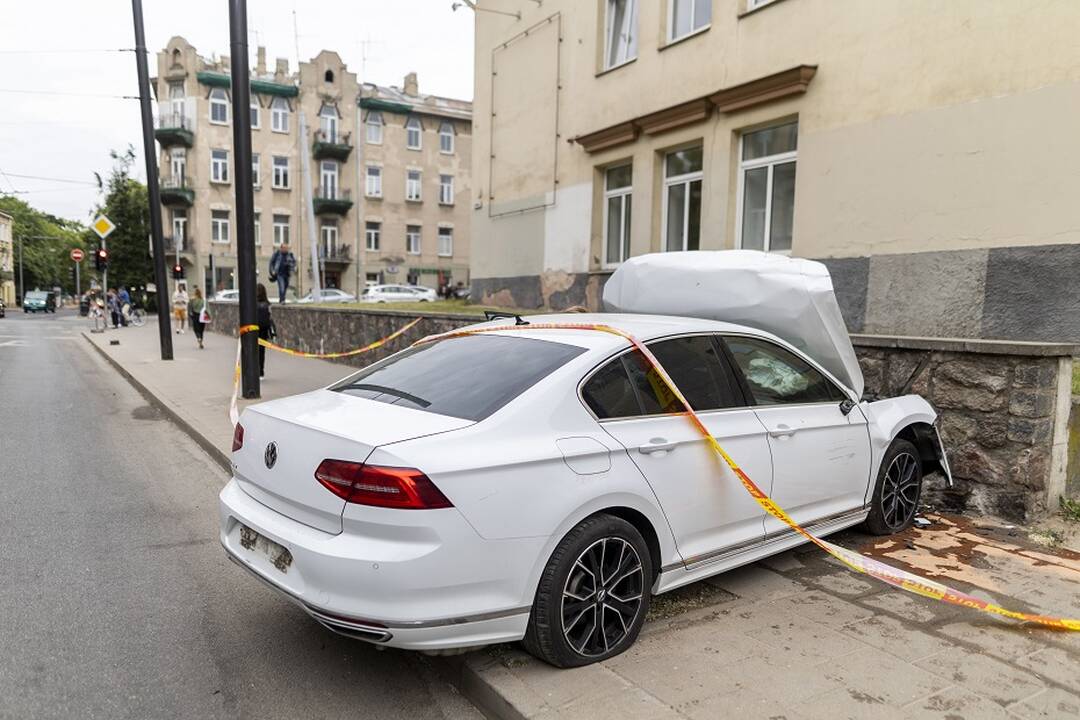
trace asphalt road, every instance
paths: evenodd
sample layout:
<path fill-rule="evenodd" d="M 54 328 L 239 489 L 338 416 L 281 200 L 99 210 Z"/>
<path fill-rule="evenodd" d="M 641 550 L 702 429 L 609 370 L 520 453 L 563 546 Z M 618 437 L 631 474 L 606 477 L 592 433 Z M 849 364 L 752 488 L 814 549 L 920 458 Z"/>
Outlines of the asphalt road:
<path fill-rule="evenodd" d="M 226 478 L 220 468 L 96 356 L 80 334 L 88 322 L 62 310 L 58 316 L 26 316 L 17 311 L 0 320 L 0 610 L 0 718 L 410 718 L 480 718 L 479 714 L 443 681 L 422 656 L 373 647 L 333 635 L 226 560 L 217 538 L 217 495 Z"/>

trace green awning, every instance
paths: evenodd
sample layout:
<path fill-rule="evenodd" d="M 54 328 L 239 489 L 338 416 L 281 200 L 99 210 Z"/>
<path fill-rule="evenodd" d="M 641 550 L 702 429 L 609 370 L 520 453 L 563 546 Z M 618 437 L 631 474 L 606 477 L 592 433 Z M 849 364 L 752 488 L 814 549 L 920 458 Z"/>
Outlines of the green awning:
<path fill-rule="evenodd" d="M 254 93 L 287 97 L 296 97 L 300 93 L 295 85 L 278 83 L 257 79 L 250 82 L 250 90 Z M 231 87 L 231 78 L 229 74 L 206 71 L 197 73 L 197 80 L 204 85 L 227 88 Z"/>
<path fill-rule="evenodd" d="M 361 108 L 380 111 L 384 111 L 405 114 L 413 113 L 414 109 L 410 106 L 405 104 L 374 98 L 360 98 L 358 103 Z"/>

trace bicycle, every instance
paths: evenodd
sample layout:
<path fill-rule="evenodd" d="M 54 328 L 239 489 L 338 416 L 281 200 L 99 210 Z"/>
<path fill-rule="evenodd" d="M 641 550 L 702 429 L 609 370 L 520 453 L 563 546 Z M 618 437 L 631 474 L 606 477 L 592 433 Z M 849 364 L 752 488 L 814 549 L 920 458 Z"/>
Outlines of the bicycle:
<path fill-rule="evenodd" d="M 122 313 L 127 323 L 135 327 L 142 327 L 145 323 L 145 314 L 141 308 L 134 307 L 130 304 L 125 304 L 122 310 Z"/>

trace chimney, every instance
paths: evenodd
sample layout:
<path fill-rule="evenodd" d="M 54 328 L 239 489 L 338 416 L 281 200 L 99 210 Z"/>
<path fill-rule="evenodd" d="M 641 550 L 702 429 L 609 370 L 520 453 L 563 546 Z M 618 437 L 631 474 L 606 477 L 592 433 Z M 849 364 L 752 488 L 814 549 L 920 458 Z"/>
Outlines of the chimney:
<path fill-rule="evenodd" d="M 404 83 L 404 93 L 408 96 L 416 97 L 419 95 L 417 74 L 415 72 L 411 72 L 405 76 Z"/>
<path fill-rule="evenodd" d="M 266 74 L 266 50 L 264 46 L 258 46 L 257 51 L 256 74 L 261 77 Z"/>
<path fill-rule="evenodd" d="M 277 58 L 274 77 L 276 81 L 281 82 L 287 79 L 289 72 L 288 60 L 285 58 Z"/>

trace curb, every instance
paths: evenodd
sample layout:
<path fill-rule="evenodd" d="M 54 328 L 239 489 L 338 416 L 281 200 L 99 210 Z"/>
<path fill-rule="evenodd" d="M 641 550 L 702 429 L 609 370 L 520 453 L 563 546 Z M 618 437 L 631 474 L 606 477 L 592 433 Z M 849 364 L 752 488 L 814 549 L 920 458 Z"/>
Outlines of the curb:
<path fill-rule="evenodd" d="M 107 352 L 92 341 L 84 330 L 81 334 L 90 346 L 103 358 L 151 404 L 161 411 L 193 440 L 219 465 L 227 472 L 232 473 L 231 459 L 222 451 L 195 429 L 193 425 L 157 396 L 137 379 L 115 359 L 110 356 Z"/>

